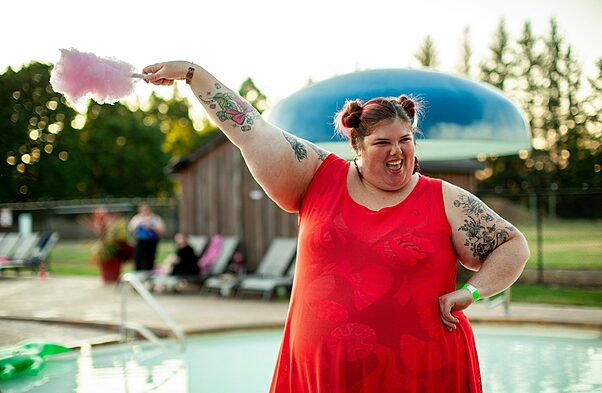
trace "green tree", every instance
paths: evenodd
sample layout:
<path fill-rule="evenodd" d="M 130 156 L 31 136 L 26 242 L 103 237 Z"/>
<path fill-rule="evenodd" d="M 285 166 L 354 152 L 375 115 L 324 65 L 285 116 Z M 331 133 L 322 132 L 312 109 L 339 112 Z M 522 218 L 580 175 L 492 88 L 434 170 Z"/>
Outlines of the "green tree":
<path fill-rule="evenodd" d="M 249 102 L 256 109 L 261 113 L 267 109 L 267 101 L 266 97 L 257 87 L 251 78 L 249 77 L 242 83 L 239 89 L 239 94 Z"/>
<path fill-rule="evenodd" d="M 91 102 L 87 111 L 87 119 L 79 140 L 83 156 L 82 162 L 85 176 L 78 185 L 78 190 L 82 196 L 93 197 L 134 197 L 167 196 L 172 194 L 172 185 L 164 171 L 170 157 L 162 149 L 165 137 L 158 123 L 150 121 L 145 113 L 140 110 L 133 112 L 120 103 L 113 105 L 101 105 Z"/>
<path fill-rule="evenodd" d="M 541 90 L 545 110 L 543 112 L 543 124 L 542 128 L 544 133 L 543 140 L 545 147 L 550 153 L 549 157 L 542 156 L 543 160 L 535 162 L 536 170 L 543 171 L 550 173 L 555 172 L 559 151 L 562 147 L 559 142 L 561 138 L 561 129 L 562 119 L 565 115 L 562 104 L 563 94 L 561 81 L 565 76 L 562 71 L 562 50 L 563 40 L 558 31 L 558 27 L 554 18 L 550 23 L 550 31 L 549 36 L 545 38 L 545 46 L 546 54 L 543 67 L 544 73 L 544 87 L 546 88 Z M 557 180 L 553 174 L 551 181 Z"/>
<path fill-rule="evenodd" d="M 37 169 L 37 179 L 30 184 L 29 188 L 31 197 L 38 199 L 48 199 L 53 200 L 72 199 L 78 195 L 77 184 L 81 181 L 83 173 L 81 166 L 82 158 L 82 152 L 79 146 L 79 130 L 69 128 L 62 131 L 57 135 L 53 144 L 53 153 L 45 155 L 44 159 L 35 169 Z"/>
<path fill-rule="evenodd" d="M 77 113 L 66 102 L 63 96 L 53 91 L 49 83 L 50 65 L 34 62 L 17 71 L 8 68 L 0 77 L 0 163 L 0 200 L 5 202 L 12 201 L 25 201 L 39 199 L 48 199 L 67 198 L 70 190 L 76 184 L 78 173 L 77 163 L 69 158 L 80 155 L 77 149 L 77 131 L 71 125 Z"/>
<path fill-rule="evenodd" d="M 513 50 L 510 45 L 508 32 L 507 32 L 504 19 L 502 18 L 499 23 L 498 28 L 496 32 L 494 41 L 490 47 L 491 57 L 481 64 L 481 80 L 486 82 L 502 90 L 505 90 L 505 82 L 511 73 L 511 66 L 514 59 Z"/>
<path fill-rule="evenodd" d="M 541 86 L 537 91 L 537 96 L 533 99 L 534 105 L 528 112 L 534 113 L 532 125 L 535 149 L 533 155 L 533 160 L 529 163 L 538 174 L 530 177 L 534 180 L 539 180 L 537 185 L 541 187 L 554 187 L 571 188 L 583 181 L 588 181 L 581 176 L 575 176 L 580 172 L 581 160 L 587 159 L 589 153 L 585 150 L 579 148 L 582 139 L 588 137 L 584 125 L 582 102 L 577 98 L 581 85 L 581 70 L 573 54 L 571 47 L 565 43 L 563 38 L 559 32 L 557 23 L 555 19 L 550 19 L 550 32 L 544 39 L 544 51 L 541 57 L 541 73 L 542 81 Z"/>
<path fill-rule="evenodd" d="M 579 98 L 582 75 L 580 66 L 574 57 L 571 45 L 567 45 L 562 48 L 559 86 L 561 90 L 560 111 L 560 125 L 557 133 L 558 140 L 550 155 L 557 169 L 555 180 L 561 188 L 580 188 L 585 191 L 592 187 L 598 187 L 602 185 L 599 172 L 596 172 L 596 164 L 600 165 L 602 157 L 602 152 L 600 148 L 602 125 L 598 119 L 590 117 L 588 105 L 588 98 L 583 99 Z M 593 211 L 602 212 L 602 208 L 599 205 L 600 195 L 584 193 L 579 199 L 579 203 L 575 203 L 574 197 L 566 197 L 562 196 L 558 198 L 557 211 L 559 215 L 582 216 L 592 216 Z M 595 88 L 591 86 L 594 93 Z"/>
<path fill-rule="evenodd" d="M 418 51 L 415 55 L 415 57 L 420 63 L 423 67 L 436 69 L 438 66 L 438 55 L 431 37 L 427 35 L 422 45 Z"/>
<path fill-rule="evenodd" d="M 514 50 L 511 46 L 506 28 L 504 19 L 501 18 L 492 43 L 490 46 L 490 54 L 486 60 L 481 63 L 480 68 L 480 76 L 481 80 L 496 87 L 501 90 L 508 90 L 511 85 L 507 83 L 513 76 L 511 72 L 515 65 L 512 63 L 514 59 Z M 521 188 L 521 171 L 524 166 L 519 160 L 517 156 L 512 156 L 508 157 L 488 157 L 487 164 L 489 168 L 486 172 L 490 177 L 482 175 L 477 177 L 480 181 L 480 187 L 488 189 L 500 187 L 517 191 Z"/>
<path fill-rule="evenodd" d="M 597 60 L 598 72 L 597 78 L 589 78 L 590 91 L 589 95 L 583 99 L 579 99 L 575 90 L 579 87 L 573 77 L 568 82 L 574 84 L 569 87 L 568 109 L 572 116 L 563 123 L 563 128 L 569 130 L 563 138 L 566 148 L 569 152 L 568 164 L 561 173 L 560 180 L 562 185 L 569 184 L 573 187 L 580 187 L 584 189 L 595 187 L 602 187 L 602 181 L 600 173 L 602 169 L 602 60 Z M 567 63 L 568 69 L 578 69 L 578 65 L 571 57 L 570 49 L 567 53 Z M 592 204 L 599 205 L 598 201 L 592 200 Z M 574 71 L 569 75 L 575 75 Z"/>
<path fill-rule="evenodd" d="M 530 21 L 526 21 L 523 26 L 522 36 L 518 39 L 516 52 L 517 54 L 512 77 L 515 81 L 514 88 L 512 92 L 513 97 L 523 109 L 527 117 L 532 129 L 536 126 L 533 121 L 535 115 L 534 110 L 542 87 L 543 79 L 542 73 L 543 59 L 543 54 L 536 50 L 539 40 L 533 34 Z"/>
<path fill-rule="evenodd" d="M 602 59 L 597 60 L 597 67 L 598 73 L 596 77 L 589 79 L 589 84 L 591 88 L 591 92 L 585 101 L 583 114 L 585 118 L 584 126 L 590 136 L 590 138 L 583 141 L 580 147 L 591 151 L 592 160 L 589 164 L 589 168 L 585 168 L 592 174 L 589 186 L 598 188 L 602 187 L 602 178 L 601 174 L 602 170 Z"/>
<path fill-rule="evenodd" d="M 541 40 L 535 37 L 532 31 L 531 24 L 528 20 L 524 25 L 522 34 L 517 41 L 516 49 L 512 49 L 517 54 L 513 63 L 494 66 L 490 63 L 487 69 L 490 73 L 484 74 L 499 83 L 497 69 L 512 70 L 504 75 L 502 86 L 506 91 L 520 106 L 528 121 L 534 137 L 538 135 L 537 133 L 542 122 L 543 110 L 541 99 L 541 92 L 544 82 L 542 71 L 543 60 L 542 55 L 537 49 L 538 44 Z M 501 184 L 504 188 L 516 191 L 529 189 L 531 187 L 541 187 L 541 177 L 533 171 L 534 163 L 540 155 L 548 155 L 548 151 L 536 148 L 530 151 L 520 152 L 519 156 L 509 156 L 490 159 L 489 162 L 495 176 L 484 184 L 490 187 Z M 505 56 L 499 53 L 509 52 L 510 44 L 500 22 L 500 27 L 496 35 L 496 42 L 492 47 L 492 59 L 499 61 Z M 495 77 L 491 78 L 491 73 L 495 73 Z"/>
<path fill-rule="evenodd" d="M 168 155 L 171 160 L 175 160 L 190 153 L 198 146 L 201 140 L 200 133 L 194 127 L 189 114 L 191 106 L 188 100 L 181 95 L 176 84 L 173 91 L 172 97 L 166 100 L 152 93 L 149 99 L 150 108 L 145 111 L 144 122 L 147 125 L 157 125 L 161 131 L 165 136 L 162 146 L 162 151 Z"/>
<path fill-rule="evenodd" d="M 602 100 L 596 90 L 595 80 L 591 80 L 593 95 L 584 101 L 580 96 L 582 72 L 570 45 L 566 44 L 558 29 L 556 21 L 551 18 L 549 35 L 539 39 L 532 34 L 530 22 L 526 22 L 521 36 L 517 42 L 515 61 L 500 64 L 488 63 L 482 75 L 495 83 L 521 106 L 529 121 L 532 132 L 533 150 L 520 152 L 518 156 L 492 157 L 488 160 L 490 178 L 481 177 L 480 186 L 486 188 L 500 187 L 514 191 L 540 189 L 563 189 L 586 188 L 599 184 L 600 158 L 600 135 L 602 131 L 599 115 Z M 575 198 L 559 195 L 556 211 L 562 215 L 587 215 L 592 213 L 590 206 L 596 206 L 593 200 L 589 204 L 589 195 L 576 207 Z M 509 41 L 499 40 L 504 36 L 499 29 L 497 34 L 493 58 L 500 62 L 504 57 L 499 55 L 503 46 L 512 50 Z M 500 76 L 499 70 L 513 71 Z"/>
<path fill-rule="evenodd" d="M 458 71 L 462 74 L 470 78 L 472 74 L 472 69 L 471 65 L 473 52 L 472 47 L 470 41 L 470 31 L 469 27 L 465 27 L 463 35 L 461 61 L 458 67 Z"/>

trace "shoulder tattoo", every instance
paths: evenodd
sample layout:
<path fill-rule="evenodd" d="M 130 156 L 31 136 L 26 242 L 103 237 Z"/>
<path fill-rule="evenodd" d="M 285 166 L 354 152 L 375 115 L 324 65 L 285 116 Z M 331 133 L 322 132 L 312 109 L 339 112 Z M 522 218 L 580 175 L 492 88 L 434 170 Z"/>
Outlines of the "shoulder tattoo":
<path fill-rule="evenodd" d="M 284 137 L 288 142 L 291 146 L 294 152 L 295 156 L 298 161 L 302 161 L 302 160 L 307 158 L 307 152 L 306 148 L 299 140 L 283 131 L 282 133 Z"/>
<path fill-rule="evenodd" d="M 454 206 L 461 209 L 465 216 L 464 224 L 456 230 L 465 232 L 466 238 L 464 244 L 472 251 L 473 256 L 477 257 L 482 261 L 498 247 L 509 239 L 509 232 L 513 232 L 515 229 L 500 218 L 495 216 L 483 203 L 476 198 L 470 195 L 459 193 L 456 200 L 453 203 Z"/>
<path fill-rule="evenodd" d="M 328 153 L 324 150 L 320 148 L 312 143 L 309 143 L 310 148 L 317 154 L 318 158 L 320 161 L 324 161 L 328 155 Z"/>

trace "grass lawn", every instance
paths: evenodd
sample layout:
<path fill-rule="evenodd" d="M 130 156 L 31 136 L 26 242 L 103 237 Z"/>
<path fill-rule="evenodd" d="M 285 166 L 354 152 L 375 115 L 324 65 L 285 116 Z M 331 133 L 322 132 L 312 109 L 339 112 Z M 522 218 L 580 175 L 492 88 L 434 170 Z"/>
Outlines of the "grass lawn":
<path fill-rule="evenodd" d="M 581 288 L 573 288 L 552 286 L 533 284 L 514 284 L 511 289 L 511 299 L 516 302 L 535 303 L 566 305 L 574 305 L 598 307 L 602 307 L 602 288 L 591 288 L 587 289 Z"/>
<path fill-rule="evenodd" d="M 580 220 L 570 221 L 544 220 L 543 229 L 543 254 L 544 268 L 592 270 L 602 270 L 602 221 L 590 221 Z M 531 256 L 527 264 L 527 268 L 537 268 L 537 236 L 535 223 L 528 225 L 520 225 L 519 228 L 527 238 L 531 252 Z"/>
<path fill-rule="evenodd" d="M 98 276 L 100 275 L 98 267 L 92 262 L 92 251 L 93 241 L 81 241 L 61 240 L 52 252 L 50 259 L 50 270 L 52 274 L 71 275 L 79 275 Z M 173 252 L 173 243 L 169 241 L 161 241 L 159 244 L 156 261 L 157 266 L 169 253 Z M 123 272 L 133 271 L 133 260 L 123 265 Z"/>

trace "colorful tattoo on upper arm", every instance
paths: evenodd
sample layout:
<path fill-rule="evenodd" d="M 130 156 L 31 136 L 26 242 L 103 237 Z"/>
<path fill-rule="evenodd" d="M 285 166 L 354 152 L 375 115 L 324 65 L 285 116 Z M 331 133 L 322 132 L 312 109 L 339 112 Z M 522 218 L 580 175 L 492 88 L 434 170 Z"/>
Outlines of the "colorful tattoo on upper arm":
<path fill-rule="evenodd" d="M 303 143 L 302 143 L 298 140 L 292 136 L 283 131 L 282 133 L 285 139 L 288 141 L 292 148 L 294 152 L 295 156 L 298 161 L 300 161 L 307 158 L 307 151 Z"/>
<path fill-rule="evenodd" d="M 509 239 L 509 232 L 513 232 L 515 229 L 500 218 L 494 216 L 484 204 L 474 197 L 467 194 L 459 193 L 457 199 L 452 203 L 456 207 L 461 208 L 465 216 L 464 223 L 458 230 L 466 233 L 466 238 L 464 244 L 473 252 L 473 256 L 477 257 L 482 261 L 498 247 Z"/>

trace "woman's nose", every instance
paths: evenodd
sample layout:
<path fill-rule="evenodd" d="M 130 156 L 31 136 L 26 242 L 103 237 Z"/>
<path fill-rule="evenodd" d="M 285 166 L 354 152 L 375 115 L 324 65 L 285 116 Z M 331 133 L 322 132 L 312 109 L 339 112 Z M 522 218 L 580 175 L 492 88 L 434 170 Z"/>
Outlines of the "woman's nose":
<path fill-rule="evenodd" d="M 392 147 L 390 154 L 392 155 L 401 154 L 402 150 L 400 144 L 393 144 Z"/>

